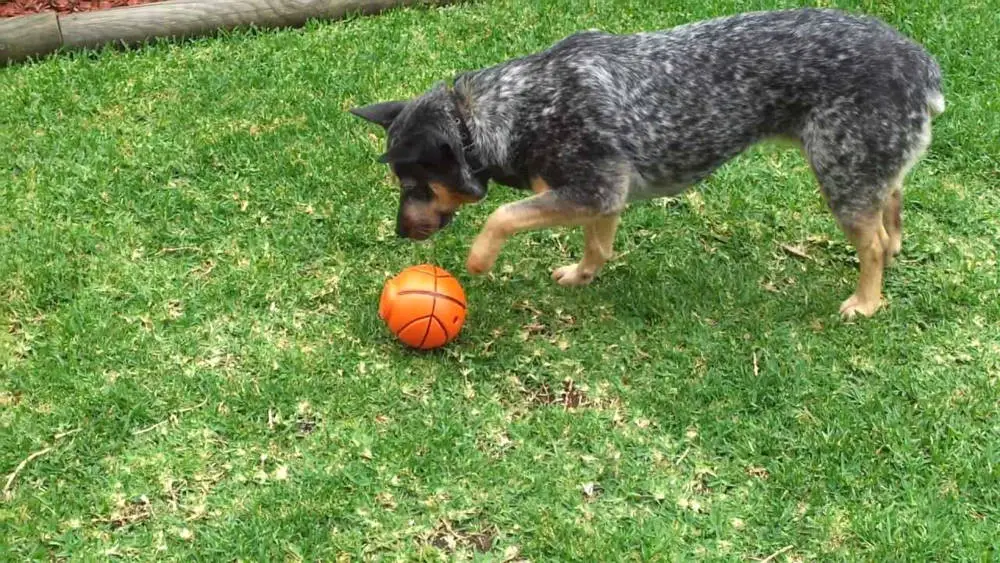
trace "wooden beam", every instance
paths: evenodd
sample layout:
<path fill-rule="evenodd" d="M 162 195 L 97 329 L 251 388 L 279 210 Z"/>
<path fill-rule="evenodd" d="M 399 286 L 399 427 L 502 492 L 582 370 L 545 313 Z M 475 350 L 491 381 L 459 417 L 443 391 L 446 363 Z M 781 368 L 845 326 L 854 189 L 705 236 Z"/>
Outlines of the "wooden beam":
<path fill-rule="evenodd" d="M 55 13 L 43 13 L 18 17 L 0 19 L 0 64 L 22 61 L 33 56 L 37 56 L 50 53 L 59 49 L 62 44 L 58 18 Z"/>
<path fill-rule="evenodd" d="M 179 38 L 207 35 L 220 30 L 252 26 L 267 28 L 300 26 L 310 19 L 337 19 L 352 14 L 375 14 L 397 6 L 447 3 L 455 0 L 167 0 L 163 2 L 61 15 L 49 13 L 0 19 L 0 65 L 49 54 L 63 47 L 73 49 L 100 47 L 108 43 L 139 44 L 154 38 Z"/>
<path fill-rule="evenodd" d="M 327 19 L 340 18 L 351 13 L 375 13 L 400 5 L 431 3 L 426 0 L 169 0 L 164 2 L 78 13 L 59 17 L 64 45 L 70 48 L 96 47 L 111 42 L 138 44 L 153 38 L 164 37 L 176 38 L 198 36 L 221 30 L 249 26 L 268 28 L 298 26 L 313 18 Z"/>

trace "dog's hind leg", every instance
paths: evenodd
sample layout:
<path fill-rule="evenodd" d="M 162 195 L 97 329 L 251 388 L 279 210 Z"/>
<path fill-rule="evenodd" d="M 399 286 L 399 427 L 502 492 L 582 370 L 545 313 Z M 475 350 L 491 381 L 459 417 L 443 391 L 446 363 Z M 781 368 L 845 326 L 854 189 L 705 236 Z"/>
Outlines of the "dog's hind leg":
<path fill-rule="evenodd" d="M 860 275 L 855 292 L 840 305 L 840 313 L 846 319 L 852 319 L 858 314 L 868 317 L 872 316 L 881 305 L 883 275 L 887 254 L 886 250 L 890 242 L 883 225 L 882 212 L 876 211 L 853 217 L 849 221 L 840 220 L 841 227 L 857 251 L 860 263 Z"/>
<path fill-rule="evenodd" d="M 881 306 L 881 294 L 884 268 L 890 255 L 892 240 L 886 228 L 884 217 L 888 207 L 888 181 L 874 182 L 839 166 L 828 170 L 822 166 L 822 157 L 816 157 L 818 149 L 814 149 L 810 157 L 822 191 L 840 227 L 855 248 L 860 262 L 860 272 L 857 286 L 853 294 L 840 305 L 840 312 L 843 318 L 849 320 L 860 314 L 866 317 L 872 316 Z M 840 163 L 843 159 L 838 158 L 833 161 Z"/>
<path fill-rule="evenodd" d="M 883 213 L 883 228 L 886 232 L 888 240 L 888 244 L 885 249 L 886 255 L 885 257 L 887 265 L 891 263 L 892 259 L 900 253 L 902 248 L 902 184 L 901 180 L 895 183 L 891 188 Z"/>
<path fill-rule="evenodd" d="M 804 148 L 825 197 L 840 226 L 857 250 L 860 263 L 860 274 L 855 292 L 841 304 L 840 311 L 844 319 L 873 315 L 880 306 L 884 268 L 901 247 L 902 225 L 901 219 L 902 183 L 908 172 L 924 153 L 930 141 L 930 115 L 916 121 L 906 107 L 883 103 L 858 105 L 853 101 L 845 101 L 830 107 L 814 110 L 802 133 Z"/>
<path fill-rule="evenodd" d="M 906 153 L 904 163 L 897 174 L 890 183 L 890 192 L 885 207 L 883 218 L 884 225 L 890 240 L 889 246 L 886 250 L 888 261 L 899 254 L 902 248 L 902 216 L 903 184 L 906 176 L 925 153 L 931 141 L 931 121 L 929 115 L 923 122 L 920 131 L 910 136 L 912 148 Z"/>

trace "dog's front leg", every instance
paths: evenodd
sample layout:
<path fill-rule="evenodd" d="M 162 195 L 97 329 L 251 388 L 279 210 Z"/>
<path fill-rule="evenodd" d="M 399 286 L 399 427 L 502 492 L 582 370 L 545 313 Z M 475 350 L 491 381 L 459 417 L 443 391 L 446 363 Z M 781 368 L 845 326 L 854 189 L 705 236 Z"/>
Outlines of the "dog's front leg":
<path fill-rule="evenodd" d="M 483 274 L 492 268 L 506 240 L 516 233 L 560 226 L 581 226 L 590 224 L 599 217 L 596 212 L 581 205 L 565 201 L 553 191 L 546 191 L 537 195 L 515 202 L 503 205 L 490 215 L 484 227 L 473 243 L 467 262 L 467 270 L 473 274 Z"/>
<path fill-rule="evenodd" d="M 556 268 L 551 277 L 561 285 L 568 286 L 579 286 L 589 284 L 594 278 L 597 273 L 613 255 L 613 244 L 619 221 L 619 214 L 600 216 L 583 225 L 584 237 L 584 254 L 580 262 Z"/>

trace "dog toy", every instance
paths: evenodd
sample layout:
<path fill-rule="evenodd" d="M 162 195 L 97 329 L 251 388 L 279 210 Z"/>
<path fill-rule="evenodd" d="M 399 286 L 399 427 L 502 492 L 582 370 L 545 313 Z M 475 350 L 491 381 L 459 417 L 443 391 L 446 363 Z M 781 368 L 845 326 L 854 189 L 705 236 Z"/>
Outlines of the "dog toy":
<path fill-rule="evenodd" d="M 425 264 L 407 268 L 385 283 L 379 302 L 379 316 L 398 339 L 411 348 L 426 350 L 438 348 L 452 341 L 459 333 L 465 321 L 467 309 L 465 293 L 458 280 L 445 270 L 429 264 Z"/>

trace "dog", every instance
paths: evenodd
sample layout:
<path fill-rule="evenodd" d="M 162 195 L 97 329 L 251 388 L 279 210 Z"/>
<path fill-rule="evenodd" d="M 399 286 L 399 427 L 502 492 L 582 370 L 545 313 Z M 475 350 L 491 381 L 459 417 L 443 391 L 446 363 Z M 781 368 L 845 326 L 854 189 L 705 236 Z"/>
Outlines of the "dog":
<path fill-rule="evenodd" d="M 660 31 L 621 34 L 585 30 L 569 36 L 545 50 L 479 70 L 463 72 L 412 99 L 381 102 L 350 109 L 353 114 L 386 129 L 386 151 L 378 160 L 390 167 L 401 188 L 397 220 L 397 235 L 422 241 L 451 222 L 458 207 L 483 200 L 491 182 L 534 192 L 528 197 L 499 207 L 491 214 L 471 246 L 466 266 L 473 275 L 491 270 L 506 240 L 521 231 L 556 227 L 583 227 L 584 251 L 579 263 L 556 268 L 551 275 L 561 285 L 589 284 L 611 256 L 621 214 L 630 203 L 679 194 L 760 140 L 791 140 L 803 150 L 833 216 L 858 254 L 861 267 L 855 292 L 839 306 L 843 319 L 873 315 L 882 304 L 883 269 L 902 248 L 902 182 L 930 145 L 932 119 L 945 110 L 940 66 L 922 46 L 875 18 L 826 9 L 809 8 L 745 13 L 695 22 Z"/>

